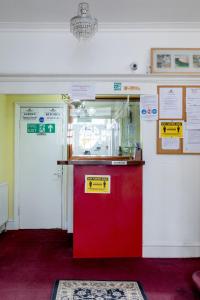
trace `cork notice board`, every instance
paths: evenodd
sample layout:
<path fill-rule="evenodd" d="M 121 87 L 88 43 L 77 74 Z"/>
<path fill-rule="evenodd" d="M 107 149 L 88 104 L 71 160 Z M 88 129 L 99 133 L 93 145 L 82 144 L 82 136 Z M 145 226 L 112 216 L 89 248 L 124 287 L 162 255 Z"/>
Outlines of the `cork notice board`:
<path fill-rule="evenodd" d="M 159 112 L 157 124 L 157 154 L 200 154 L 200 86 L 158 86 L 158 108 Z"/>

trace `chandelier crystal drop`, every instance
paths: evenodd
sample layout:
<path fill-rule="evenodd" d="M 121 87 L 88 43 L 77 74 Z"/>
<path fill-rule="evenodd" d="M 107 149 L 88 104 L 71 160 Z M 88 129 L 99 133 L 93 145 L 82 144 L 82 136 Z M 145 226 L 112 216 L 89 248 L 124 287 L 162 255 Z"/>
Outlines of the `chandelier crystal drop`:
<path fill-rule="evenodd" d="M 79 4 L 78 9 L 78 15 L 70 19 L 70 30 L 73 34 L 78 40 L 86 40 L 91 38 L 97 31 L 98 27 L 98 23 L 97 19 L 91 16 L 89 12 L 89 4 L 85 2 L 83 2 Z"/>

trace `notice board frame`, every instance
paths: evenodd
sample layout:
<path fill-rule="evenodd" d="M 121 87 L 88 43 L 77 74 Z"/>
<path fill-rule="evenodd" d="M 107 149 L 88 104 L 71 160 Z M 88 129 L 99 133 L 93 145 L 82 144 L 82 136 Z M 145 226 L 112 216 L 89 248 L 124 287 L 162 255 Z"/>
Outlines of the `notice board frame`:
<path fill-rule="evenodd" d="M 172 154 L 195 155 L 199 155 L 200 153 L 200 152 L 184 152 L 183 146 L 184 144 L 184 132 L 183 134 L 183 138 L 180 138 L 179 141 L 179 149 L 162 149 L 162 138 L 160 138 L 159 133 L 159 122 L 162 121 L 170 120 L 173 121 L 178 121 L 182 120 L 184 124 L 187 120 L 186 105 L 186 92 L 187 88 L 199 88 L 200 90 L 200 85 L 159 85 L 158 87 L 157 85 L 158 101 L 158 111 L 157 130 L 157 140 L 156 144 L 157 150 L 157 154 Z M 182 118 L 176 118 L 178 119 L 170 118 L 164 119 L 163 117 L 161 120 L 160 115 L 160 90 L 163 88 L 181 88 L 182 90 Z"/>

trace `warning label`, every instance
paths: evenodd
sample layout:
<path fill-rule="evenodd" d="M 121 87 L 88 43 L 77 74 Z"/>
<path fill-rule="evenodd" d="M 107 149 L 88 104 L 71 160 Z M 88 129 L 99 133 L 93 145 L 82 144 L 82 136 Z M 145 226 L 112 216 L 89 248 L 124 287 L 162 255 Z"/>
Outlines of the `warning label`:
<path fill-rule="evenodd" d="M 85 175 L 85 193 L 91 193 L 106 194 L 110 193 L 110 175 Z"/>
<path fill-rule="evenodd" d="M 160 121 L 159 131 L 160 133 L 160 138 L 183 138 L 183 122 L 177 122 L 173 121 L 167 122 Z"/>

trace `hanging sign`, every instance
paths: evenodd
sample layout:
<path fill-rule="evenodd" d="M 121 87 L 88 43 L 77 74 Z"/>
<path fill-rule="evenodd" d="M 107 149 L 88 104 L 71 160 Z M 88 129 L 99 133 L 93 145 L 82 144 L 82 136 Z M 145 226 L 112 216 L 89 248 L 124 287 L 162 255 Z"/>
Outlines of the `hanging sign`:
<path fill-rule="evenodd" d="M 159 124 L 159 134 L 160 138 L 183 138 L 183 122 L 169 121 L 160 121 Z"/>
<path fill-rule="evenodd" d="M 85 175 L 85 193 L 89 193 L 104 194 L 109 194 L 110 192 L 110 175 Z"/>
<path fill-rule="evenodd" d="M 95 100 L 96 97 L 95 92 L 95 85 L 93 84 L 72 84 L 70 88 L 70 93 L 69 91 L 70 97 L 71 99 L 76 100 Z"/>
<path fill-rule="evenodd" d="M 41 134 L 42 133 L 55 133 L 55 124 L 49 124 L 33 123 L 28 123 L 27 126 L 27 133 L 37 133 Z"/>

